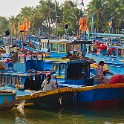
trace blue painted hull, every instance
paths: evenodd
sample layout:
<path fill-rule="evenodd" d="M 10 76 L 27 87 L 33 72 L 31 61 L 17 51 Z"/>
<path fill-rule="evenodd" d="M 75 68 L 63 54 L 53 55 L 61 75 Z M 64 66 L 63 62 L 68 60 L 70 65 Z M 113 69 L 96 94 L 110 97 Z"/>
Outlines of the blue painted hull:
<path fill-rule="evenodd" d="M 15 106 L 15 93 L 3 91 L 0 91 L 0 110 L 10 110 L 11 108 Z"/>
<path fill-rule="evenodd" d="M 47 106 L 56 107 L 54 108 L 60 107 L 60 105 L 58 101 L 61 95 L 62 97 L 62 101 L 63 107 L 67 107 L 65 108 L 71 107 L 75 105 L 84 107 L 85 106 L 98 108 L 96 107 L 105 107 L 114 106 L 118 106 L 119 104 L 124 102 L 124 84 L 111 84 L 113 85 L 106 84 L 104 85 L 100 84 L 102 85 L 92 86 L 88 86 L 76 88 L 67 87 L 58 89 L 44 93 L 42 92 L 35 93 L 34 95 L 25 95 L 17 96 L 17 100 L 25 100 L 26 98 L 26 102 L 33 103 L 35 107 L 49 107 Z"/>
<path fill-rule="evenodd" d="M 122 87 L 117 87 L 119 88 L 104 88 L 92 89 L 90 90 L 77 92 L 77 103 L 81 105 L 82 103 L 82 105 L 91 106 L 97 107 L 100 106 L 115 105 L 116 105 L 122 102 L 123 100 L 124 102 L 124 87 L 120 88 Z"/>

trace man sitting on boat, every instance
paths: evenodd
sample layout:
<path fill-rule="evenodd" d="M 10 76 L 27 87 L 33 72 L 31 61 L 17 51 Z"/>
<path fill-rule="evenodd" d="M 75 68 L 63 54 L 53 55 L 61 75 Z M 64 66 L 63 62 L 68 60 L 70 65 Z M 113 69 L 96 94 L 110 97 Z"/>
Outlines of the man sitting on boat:
<path fill-rule="evenodd" d="M 52 90 L 57 88 L 56 84 L 57 83 L 52 80 L 51 79 L 51 74 L 49 72 L 47 75 L 46 73 L 46 78 L 43 82 L 41 87 L 43 90 L 44 91 Z"/>
<path fill-rule="evenodd" d="M 106 74 L 107 73 L 113 74 L 107 70 L 104 70 L 103 65 L 104 67 L 104 61 L 100 61 L 98 65 L 98 68 L 96 70 L 96 80 L 94 81 L 104 83 L 108 80 L 104 77 Z"/>

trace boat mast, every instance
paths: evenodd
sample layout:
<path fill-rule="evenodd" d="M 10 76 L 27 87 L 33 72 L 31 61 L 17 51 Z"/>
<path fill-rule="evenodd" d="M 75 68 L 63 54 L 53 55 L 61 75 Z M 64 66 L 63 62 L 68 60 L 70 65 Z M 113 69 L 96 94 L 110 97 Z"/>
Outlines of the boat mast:
<path fill-rule="evenodd" d="M 50 1 L 48 1 L 49 3 L 48 2 L 49 6 L 48 17 L 48 28 L 49 38 L 50 40 Z"/>
<path fill-rule="evenodd" d="M 55 1 L 55 7 L 56 19 L 56 39 L 58 39 L 58 18 L 59 16 L 57 14 L 57 4 L 56 0 Z"/>
<path fill-rule="evenodd" d="M 112 23 L 112 16 L 109 21 L 109 33 L 111 34 L 113 32 Z"/>
<path fill-rule="evenodd" d="M 92 24 L 91 29 L 91 33 L 94 33 L 94 11 L 92 14 Z"/>

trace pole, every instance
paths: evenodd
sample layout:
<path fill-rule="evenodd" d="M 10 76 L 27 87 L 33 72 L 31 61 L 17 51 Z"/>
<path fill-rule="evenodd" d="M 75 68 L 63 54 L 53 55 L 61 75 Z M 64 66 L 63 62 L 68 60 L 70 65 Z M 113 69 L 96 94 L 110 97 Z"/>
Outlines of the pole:
<path fill-rule="evenodd" d="M 91 33 L 94 33 L 94 11 L 92 14 L 92 24 L 91 29 Z"/>
<path fill-rule="evenodd" d="M 48 26 L 49 38 L 50 40 L 50 2 L 49 0 L 49 5 L 48 18 Z"/>
<path fill-rule="evenodd" d="M 65 29 L 66 37 L 67 41 L 68 39 L 68 29 Z"/>
<path fill-rule="evenodd" d="M 110 24 L 109 23 L 110 29 L 109 28 L 110 32 L 111 34 L 113 29 L 112 28 L 112 17 L 111 17 L 109 22 Z"/>
<path fill-rule="evenodd" d="M 56 39 L 58 39 L 58 16 L 56 16 Z"/>
<path fill-rule="evenodd" d="M 55 7 L 56 19 L 56 39 L 58 39 L 58 18 L 57 13 L 57 9 L 56 6 L 57 8 L 57 4 L 56 0 L 55 1 Z"/>

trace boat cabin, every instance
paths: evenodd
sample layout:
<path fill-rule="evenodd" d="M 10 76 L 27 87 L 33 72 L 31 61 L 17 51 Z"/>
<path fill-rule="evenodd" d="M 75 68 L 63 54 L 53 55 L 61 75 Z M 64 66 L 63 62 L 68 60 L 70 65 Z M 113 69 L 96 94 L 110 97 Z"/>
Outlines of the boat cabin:
<path fill-rule="evenodd" d="M 82 41 L 75 40 L 71 41 L 73 40 L 67 40 L 63 39 L 65 40 L 51 40 L 49 41 L 50 43 L 49 42 L 50 46 L 50 56 L 54 58 L 60 58 L 64 57 L 68 55 L 74 55 L 74 54 L 78 56 L 79 55 L 83 56 L 84 57 L 85 57 L 85 53 L 88 51 L 92 51 L 90 49 L 91 47 L 89 46 L 93 43 L 90 41 L 86 41 L 82 40 Z"/>
<path fill-rule="evenodd" d="M 66 84 L 69 80 L 73 85 L 73 83 L 78 85 L 79 84 L 83 85 L 87 82 L 86 81 L 90 80 L 90 65 L 93 61 L 89 59 L 90 60 L 86 59 L 78 59 L 80 60 L 74 59 L 76 60 L 72 59 L 68 58 L 69 59 L 65 58 L 60 59 L 46 60 L 44 63 L 44 69 L 46 70 L 48 69 L 53 70 L 56 72 L 53 75 L 57 77 L 60 81 L 59 84 L 62 80 L 62 82 L 66 82 Z M 75 83 L 78 82 L 80 83 Z"/>
<path fill-rule="evenodd" d="M 31 52 L 24 54 L 23 53 L 19 53 L 18 56 L 18 62 L 14 64 L 14 68 L 16 72 L 26 72 L 30 69 L 33 69 L 37 71 L 42 71 L 43 69 L 43 60 L 44 58 L 49 56 L 49 53 L 48 52 L 44 53 L 43 52 L 41 53 L 29 53 Z"/>
<path fill-rule="evenodd" d="M 48 44 L 49 46 L 49 40 L 47 39 L 40 39 L 40 50 L 44 49 L 45 51 L 45 49 L 48 50 L 49 48 Z"/>
<path fill-rule="evenodd" d="M 108 55 L 110 56 L 114 56 L 119 57 L 117 56 L 124 57 L 124 47 L 118 46 L 109 46 L 108 49 Z"/>
<path fill-rule="evenodd" d="M 18 88 L 24 90 L 28 89 L 29 90 L 39 90 L 41 89 L 41 85 L 43 81 L 46 77 L 46 74 L 49 73 L 53 74 L 55 72 L 53 71 L 37 71 L 33 72 L 31 69 L 29 72 L 25 73 L 19 73 L 18 71 L 18 73 L 7 71 L 1 71 L 0 74 L 0 78 L 2 85 L 9 86 L 9 87 Z"/>
<path fill-rule="evenodd" d="M 48 52 L 49 46 L 49 42 L 48 41 L 50 40 L 46 39 L 40 39 L 40 38 L 36 40 L 34 39 L 30 39 L 30 42 L 34 45 L 37 50 L 45 52 Z"/>

